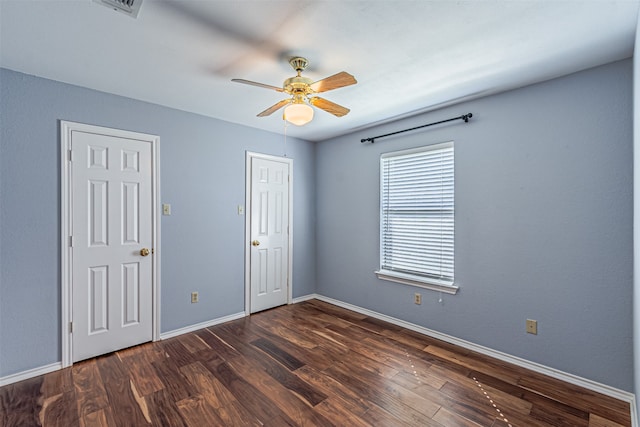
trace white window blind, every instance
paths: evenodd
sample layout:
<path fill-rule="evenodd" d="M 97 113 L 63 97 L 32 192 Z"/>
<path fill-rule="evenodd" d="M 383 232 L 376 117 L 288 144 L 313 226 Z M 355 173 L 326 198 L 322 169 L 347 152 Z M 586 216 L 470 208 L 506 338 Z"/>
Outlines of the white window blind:
<path fill-rule="evenodd" d="M 454 152 L 453 141 L 412 150 L 382 154 L 381 159 L 381 224 L 380 273 L 395 275 L 439 285 L 452 286 L 454 279 Z"/>

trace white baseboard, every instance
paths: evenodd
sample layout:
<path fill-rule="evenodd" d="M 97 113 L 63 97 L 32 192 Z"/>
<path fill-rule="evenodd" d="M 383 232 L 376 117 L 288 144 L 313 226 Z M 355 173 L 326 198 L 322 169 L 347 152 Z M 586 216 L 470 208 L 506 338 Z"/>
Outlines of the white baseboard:
<path fill-rule="evenodd" d="M 21 372 L 4 377 L 0 377 L 0 386 L 3 386 L 25 380 L 42 375 L 58 370 L 62 369 L 62 362 L 57 362 L 51 364 Z"/>
<path fill-rule="evenodd" d="M 300 302 L 314 298 L 356 312 L 385 321 L 428 336 L 465 348 L 520 367 L 575 385 L 585 388 L 604 395 L 612 397 L 630 404 L 632 423 L 632 427 L 639 427 L 637 410 L 634 394 L 603 384 L 552 368 L 479 345 L 408 322 L 367 309 L 317 294 L 313 294 L 304 297 L 296 298 Z"/>
<path fill-rule="evenodd" d="M 160 339 L 162 340 L 170 338 L 201 329 L 223 323 L 242 318 L 246 316 L 244 311 L 241 312 L 222 317 L 207 321 L 185 327 L 174 330 L 160 334 Z"/>
<path fill-rule="evenodd" d="M 320 296 L 316 294 L 310 294 L 303 296 L 294 298 L 293 300 L 292 298 L 292 304 L 296 304 L 302 302 L 313 299 L 320 299 Z"/>

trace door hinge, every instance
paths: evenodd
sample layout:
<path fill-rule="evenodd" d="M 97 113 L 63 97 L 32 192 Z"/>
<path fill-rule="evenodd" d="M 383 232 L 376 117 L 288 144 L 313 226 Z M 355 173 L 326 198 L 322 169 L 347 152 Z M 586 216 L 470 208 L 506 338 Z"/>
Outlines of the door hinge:
<path fill-rule="evenodd" d="M 69 333 L 73 333 L 73 322 L 69 322 Z"/>
<path fill-rule="evenodd" d="M 73 247 L 73 236 L 69 236 L 69 247 Z"/>
<path fill-rule="evenodd" d="M 68 158 L 69 162 L 72 162 L 73 160 L 73 152 L 72 150 L 68 150 Z"/>

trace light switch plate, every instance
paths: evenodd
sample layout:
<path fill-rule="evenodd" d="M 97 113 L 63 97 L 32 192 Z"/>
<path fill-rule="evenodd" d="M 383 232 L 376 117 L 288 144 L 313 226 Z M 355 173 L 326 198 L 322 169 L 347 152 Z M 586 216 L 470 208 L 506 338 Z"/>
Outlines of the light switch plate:
<path fill-rule="evenodd" d="M 238 205 L 237 207 L 237 211 L 238 215 L 244 215 L 244 205 Z"/>
<path fill-rule="evenodd" d="M 165 215 L 171 215 L 171 205 L 169 204 L 163 204 L 162 207 L 162 214 Z"/>

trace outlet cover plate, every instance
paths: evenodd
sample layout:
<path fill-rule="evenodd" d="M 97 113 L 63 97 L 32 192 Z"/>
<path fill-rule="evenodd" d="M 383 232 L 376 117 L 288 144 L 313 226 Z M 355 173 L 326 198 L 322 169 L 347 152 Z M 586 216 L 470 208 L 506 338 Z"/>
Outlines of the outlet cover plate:
<path fill-rule="evenodd" d="M 537 320 L 527 319 L 526 324 L 526 332 L 532 334 L 537 335 Z"/>

